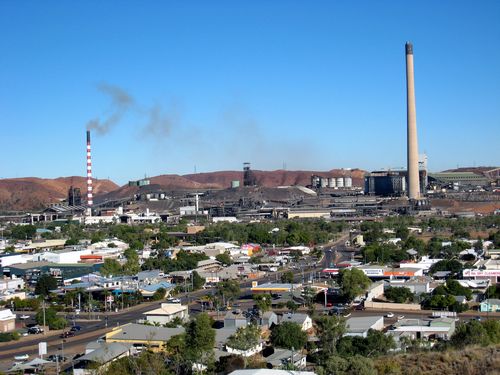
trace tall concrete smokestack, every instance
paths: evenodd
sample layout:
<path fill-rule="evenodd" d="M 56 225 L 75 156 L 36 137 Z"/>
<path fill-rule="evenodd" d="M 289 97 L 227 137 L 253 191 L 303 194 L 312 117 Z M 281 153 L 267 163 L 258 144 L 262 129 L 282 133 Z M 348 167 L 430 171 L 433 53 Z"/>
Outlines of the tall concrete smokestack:
<path fill-rule="evenodd" d="M 407 161 L 408 183 L 408 199 L 420 199 L 420 194 L 419 172 L 418 161 L 418 144 L 417 139 L 416 116 L 415 94 L 414 83 L 413 45 L 409 42 L 405 43 L 406 57 L 406 70 L 407 92 Z"/>
<path fill-rule="evenodd" d="M 87 130 L 87 204 L 90 208 L 93 204 L 93 200 L 92 181 L 92 170 L 91 151 L 91 147 L 90 132 L 91 131 Z"/>

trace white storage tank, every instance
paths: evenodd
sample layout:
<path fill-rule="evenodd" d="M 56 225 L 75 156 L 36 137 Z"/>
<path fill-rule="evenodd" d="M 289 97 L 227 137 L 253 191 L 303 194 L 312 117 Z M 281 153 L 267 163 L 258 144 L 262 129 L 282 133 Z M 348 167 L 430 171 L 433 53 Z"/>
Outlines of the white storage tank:
<path fill-rule="evenodd" d="M 352 186 L 352 178 L 350 177 L 345 177 L 344 180 L 344 186 L 347 188 L 351 188 Z"/>
<path fill-rule="evenodd" d="M 344 187 L 344 181 L 343 177 L 340 177 L 336 178 L 336 183 L 337 187 L 341 188 Z"/>
<path fill-rule="evenodd" d="M 331 188 L 335 188 L 336 186 L 336 182 L 335 178 L 328 178 L 328 187 Z"/>
<path fill-rule="evenodd" d="M 324 177 L 322 177 L 320 178 L 321 188 L 326 188 L 328 185 L 328 179 Z"/>

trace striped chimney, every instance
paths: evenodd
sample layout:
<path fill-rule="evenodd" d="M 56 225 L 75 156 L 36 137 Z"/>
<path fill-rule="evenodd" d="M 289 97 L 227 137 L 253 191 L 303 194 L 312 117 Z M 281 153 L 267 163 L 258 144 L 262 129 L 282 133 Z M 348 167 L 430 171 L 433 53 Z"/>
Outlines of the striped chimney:
<path fill-rule="evenodd" d="M 87 130 L 87 203 L 89 207 L 93 205 L 93 200 L 92 181 L 92 170 L 91 151 L 90 131 L 88 130 Z"/>

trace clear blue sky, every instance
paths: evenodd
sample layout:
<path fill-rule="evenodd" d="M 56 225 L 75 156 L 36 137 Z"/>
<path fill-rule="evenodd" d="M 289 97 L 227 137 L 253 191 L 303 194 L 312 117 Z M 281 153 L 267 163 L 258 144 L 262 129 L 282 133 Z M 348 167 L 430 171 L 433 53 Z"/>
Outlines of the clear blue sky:
<path fill-rule="evenodd" d="M 123 183 L 147 174 L 188 173 L 218 170 L 239 170 L 246 160 L 256 169 L 305 169 L 325 170 L 343 167 L 370 169 L 406 166 L 405 40 L 414 42 L 418 134 L 420 152 L 427 152 L 431 172 L 459 166 L 500 165 L 500 1 L 263 1 L 5 1 L 0 1 L 0 77 L 1 177 L 85 175 L 85 129 L 90 120 L 104 121 L 117 114 L 116 121 L 105 135 L 93 132 L 93 175 Z M 127 105 L 113 105 L 109 92 L 123 90 L 129 97 Z"/>

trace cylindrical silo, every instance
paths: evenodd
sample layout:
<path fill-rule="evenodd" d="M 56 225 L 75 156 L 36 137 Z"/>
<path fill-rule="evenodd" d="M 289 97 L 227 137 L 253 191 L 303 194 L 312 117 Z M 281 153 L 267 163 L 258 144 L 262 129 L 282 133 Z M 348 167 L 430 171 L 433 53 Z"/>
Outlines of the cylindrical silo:
<path fill-rule="evenodd" d="M 336 183 L 337 187 L 341 188 L 344 187 L 344 181 L 343 177 L 340 177 L 336 178 Z"/>
<path fill-rule="evenodd" d="M 335 178 L 328 178 L 328 187 L 331 188 L 335 188 L 336 186 L 336 182 Z"/>
<path fill-rule="evenodd" d="M 321 177 L 320 180 L 321 188 L 326 188 L 328 185 L 328 179 L 324 177 Z"/>
<path fill-rule="evenodd" d="M 344 180 L 344 186 L 347 188 L 351 188 L 352 186 L 352 178 L 350 177 L 345 177 Z"/>

